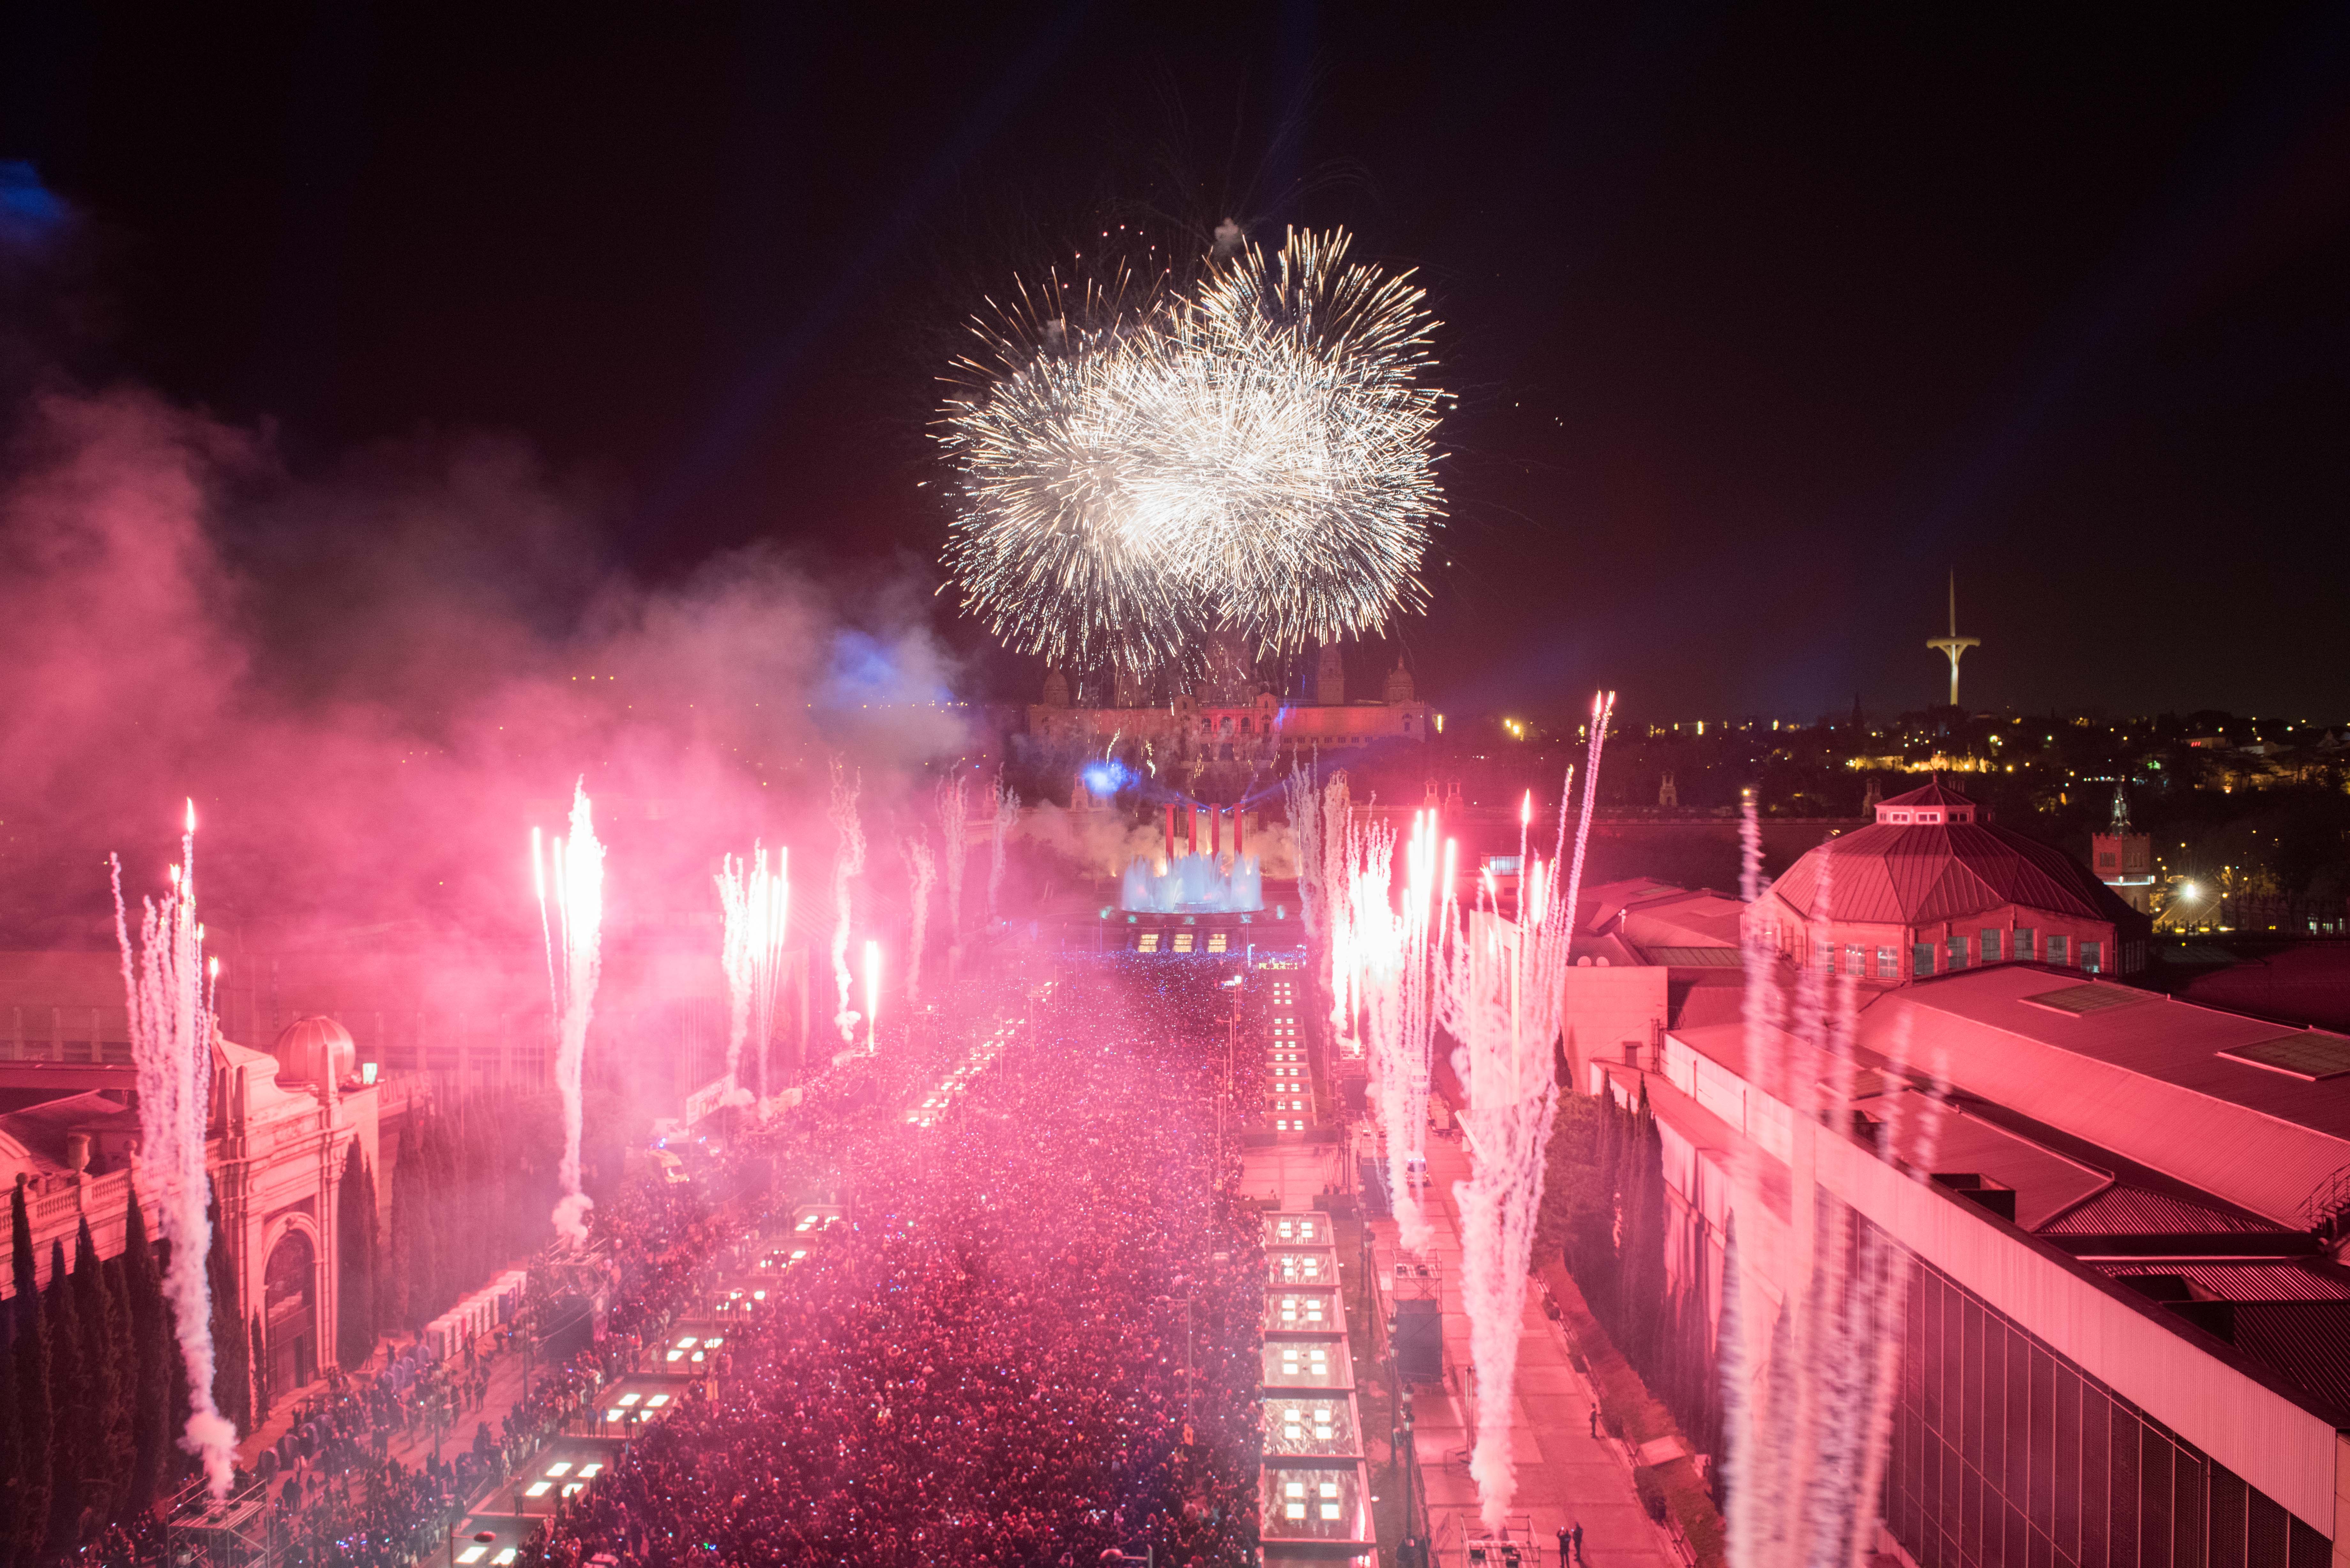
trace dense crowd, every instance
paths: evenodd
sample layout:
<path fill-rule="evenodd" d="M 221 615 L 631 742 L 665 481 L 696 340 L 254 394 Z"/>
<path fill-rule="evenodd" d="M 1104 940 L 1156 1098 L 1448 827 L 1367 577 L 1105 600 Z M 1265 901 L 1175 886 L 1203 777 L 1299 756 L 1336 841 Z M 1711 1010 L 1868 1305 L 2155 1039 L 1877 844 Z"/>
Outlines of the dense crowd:
<path fill-rule="evenodd" d="M 487 1358 L 344 1379 L 304 1407 L 295 1434 L 237 1483 L 265 1488 L 275 1549 L 291 1568 L 403 1568 L 445 1549 L 448 1526 L 546 1437 L 598 1407 L 598 1390 L 654 1346 L 761 1229 L 786 1227 L 800 1198 L 838 1195 L 851 1207 L 774 1292 L 773 1309 L 731 1348 L 714 1395 L 697 1392 L 525 1543 L 521 1568 L 576 1568 L 607 1552 L 626 1568 L 685 1563 L 1093 1563 L 1110 1546 L 1200 1568 L 1247 1562 L 1255 1539 L 1257 1329 L 1262 1263 L 1255 1211 L 1236 1199 L 1237 1156 L 1218 1168 L 1216 1082 L 1227 996 L 1205 968 L 1113 959 L 1073 966 L 1037 1004 L 1008 973 L 972 982 L 944 1014 L 964 1020 L 820 1074 L 797 1108 L 734 1143 L 691 1187 L 639 1182 L 592 1218 L 613 1301 L 598 1342 L 567 1360 L 536 1365 L 528 1397 L 501 1416 L 484 1408 Z M 903 1114 L 965 1055 L 978 1026 L 1030 1012 L 1011 1047 L 935 1127 L 911 1128 Z M 406 1464 L 388 1453 L 393 1438 L 434 1425 L 472 1439 L 452 1460 Z M 161 1530 L 112 1531 L 80 1560 L 117 1564 L 159 1561 Z"/>
<path fill-rule="evenodd" d="M 1255 1542 L 1257 1326 L 1263 1290 L 1256 1214 L 1234 1198 L 1236 1167 L 1216 1168 L 1216 1075 L 1224 994 L 1203 967 L 1111 960 L 1072 967 L 1011 1048 L 935 1127 L 910 1127 L 895 1096 L 874 1096 L 781 1132 L 770 1146 L 854 1174 L 852 1212 L 785 1275 L 767 1311 L 733 1346 L 733 1373 L 712 1397 L 685 1406 L 532 1537 L 524 1558 L 534 1568 L 573 1568 L 607 1552 L 626 1568 L 687 1563 L 1092 1563 L 1112 1547 L 1181 1567 L 1245 1563 Z M 893 1086 L 913 1092 L 960 1052 L 951 1040 Z"/>

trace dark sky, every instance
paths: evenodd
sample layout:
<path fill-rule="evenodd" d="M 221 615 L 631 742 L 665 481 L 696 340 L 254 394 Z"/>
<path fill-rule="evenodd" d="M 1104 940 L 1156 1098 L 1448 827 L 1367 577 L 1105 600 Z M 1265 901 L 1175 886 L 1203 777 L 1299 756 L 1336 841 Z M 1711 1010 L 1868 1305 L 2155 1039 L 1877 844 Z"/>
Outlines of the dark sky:
<path fill-rule="evenodd" d="M 423 429 L 514 432 L 605 501 L 610 565 L 657 577 L 754 538 L 837 559 L 933 561 L 941 535 L 923 425 L 957 322 L 979 296 L 1118 214 L 1351 225 L 1370 254 L 1422 270 L 1443 319 L 1452 518 L 1430 568 L 1437 607 L 1400 634 L 1426 691 L 1451 708 L 1569 708 L 1599 681 L 1649 717 L 1896 710 L 1938 699 L 1944 570 L 1957 567 L 1973 704 L 2350 716 L 2341 643 L 2350 572 L 2350 7 L 1387 7 L 1294 4 L 1258 8 L 626 6 L 19 7 L 0 48 L 5 146 L 82 214 L 81 275 L 57 353 L 88 382 L 133 378 L 243 423 L 271 421 L 296 467 Z"/>

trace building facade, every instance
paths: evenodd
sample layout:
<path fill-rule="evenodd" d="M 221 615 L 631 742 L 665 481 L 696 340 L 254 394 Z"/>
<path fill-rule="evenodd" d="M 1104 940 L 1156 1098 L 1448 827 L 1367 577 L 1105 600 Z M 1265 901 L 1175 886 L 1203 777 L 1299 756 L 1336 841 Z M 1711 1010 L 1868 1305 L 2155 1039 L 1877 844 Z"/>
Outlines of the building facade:
<path fill-rule="evenodd" d="M 1861 979 L 1898 983 L 1995 963 L 2026 961 L 2095 973 L 2137 973 L 2146 967 L 2148 925 L 2144 916 L 2059 850 L 1995 826 L 1975 801 L 1939 783 L 1878 802 L 1870 826 L 1828 840 L 1801 858 L 1758 899 L 1749 918 L 1760 940 L 1794 962 Z"/>
<path fill-rule="evenodd" d="M 1833 1240 L 1866 1238 L 1893 1262 L 1875 1312 L 1887 1419 L 1882 1483 L 1858 1505 L 1879 1514 L 1878 1547 L 1920 1568 L 2309 1568 L 2350 1557 L 2350 1037 L 2177 1001 L 2125 984 L 2083 961 L 2083 941 L 2126 945 L 2133 928 L 2089 869 L 2013 836 L 1987 838 L 1965 799 L 1938 786 L 1879 804 L 1877 823 L 1814 850 L 1757 903 L 1653 883 L 1608 884 L 1586 895 L 1565 996 L 1566 1072 L 1577 1087 L 1655 1112 L 1666 1187 L 1668 1319 L 1696 1324 L 1706 1387 L 1720 1388 L 1724 1280 L 1735 1274 L 1749 1327 L 1751 1400 L 1768 1402 L 1787 1310 L 1816 1289 Z M 1965 936 L 2031 927 L 2070 936 L 2065 956 L 1969 946 L 1964 965 L 1945 965 L 1943 921 Z M 1849 947 L 1931 945 L 1933 963 L 1849 966 Z M 1683 1415 L 1702 1447 L 1720 1442 L 1719 1409 Z"/>

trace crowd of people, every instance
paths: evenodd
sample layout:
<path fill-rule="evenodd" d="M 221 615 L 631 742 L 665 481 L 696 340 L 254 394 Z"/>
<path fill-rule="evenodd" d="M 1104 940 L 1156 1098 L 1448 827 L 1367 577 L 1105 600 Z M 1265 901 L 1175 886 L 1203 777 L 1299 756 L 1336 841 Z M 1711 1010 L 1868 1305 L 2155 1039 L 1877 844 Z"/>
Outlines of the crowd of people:
<path fill-rule="evenodd" d="M 577 1568 L 603 1554 L 627 1568 L 726 1564 L 1095 1563 L 1109 1549 L 1186 1568 L 1243 1563 L 1255 1542 L 1257 1337 L 1263 1266 L 1256 1212 L 1236 1198 L 1237 1161 L 1220 1155 L 1214 1134 L 1224 1001 L 1212 971 L 1114 958 L 1071 966 L 1008 1049 L 936 1127 L 912 1128 L 889 1095 L 836 1106 L 748 1148 L 853 1173 L 848 1220 L 824 1231 L 733 1347 L 733 1376 L 638 1440 L 626 1459 L 538 1528 L 523 1552 L 526 1568 Z M 965 1043 L 949 1037 L 895 1076 L 909 1092 L 954 1061 Z"/>
<path fill-rule="evenodd" d="M 849 1209 L 772 1292 L 772 1309 L 733 1336 L 720 1379 L 689 1397 L 525 1542 L 518 1568 L 578 1568 L 603 1555 L 628 1568 L 701 1563 L 1093 1563 L 1112 1547 L 1183 1568 L 1244 1563 L 1255 1542 L 1257 1336 L 1262 1262 L 1256 1211 L 1237 1198 L 1238 1158 L 1215 1138 L 1228 993 L 1204 967 L 1114 958 L 1074 963 L 1035 1001 L 1025 978 L 1002 973 L 972 981 L 934 1016 L 953 1018 L 819 1075 L 795 1109 L 740 1137 L 690 1185 L 640 1181 L 592 1216 L 610 1303 L 598 1338 L 567 1359 L 537 1362 L 526 1396 L 504 1411 L 486 1407 L 487 1358 L 343 1379 L 303 1408 L 293 1437 L 237 1480 L 267 1498 L 266 1529 L 289 1568 L 405 1568 L 444 1549 L 449 1527 L 552 1433 L 593 1417 L 599 1389 L 656 1347 L 759 1231 L 786 1228 L 800 1200 L 834 1197 Z M 975 1033 L 1025 1013 L 1013 1042 L 937 1126 L 911 1127 L 904 1116 L 969 1050 Z M 167 1542 L 160 1529 L 109 1532 L 84 1562 L 158 1562 Z M 405 1464 L 391 1449 L 429 1425 L 455 1442 Z"/>

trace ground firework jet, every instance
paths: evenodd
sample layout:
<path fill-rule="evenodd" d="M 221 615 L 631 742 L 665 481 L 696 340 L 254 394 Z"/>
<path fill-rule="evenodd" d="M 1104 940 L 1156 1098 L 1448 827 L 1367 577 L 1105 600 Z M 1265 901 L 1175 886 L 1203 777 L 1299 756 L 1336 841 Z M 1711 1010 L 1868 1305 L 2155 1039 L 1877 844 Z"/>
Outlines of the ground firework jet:
<path fill-rule="evenodd" d="M 1803 966 L 1790 998 L 1781 985 L 1778 951 L 1757 924 L 1743 931 L 1745 1054 L 1759 1082 L 1784 1085 L 1790 1146 L 1785 1204 L 1796 1261 L 1791 1289 L 1769 1315 L 1768 1294 L 1750 1281 L 1735 1233 L 1726 1248 L 1720 1335 L 1729 1508 L 1729 1557 L 1734 1568 L 1793 1568 L 1866 1563 L 1874 1552 L 1907 1298 L 1916 1273 L 1916 1258 L 1875 1224 L 1854 1224 L 1850 1208 L 1818 1183 L 1813 1146 L 1831 1108 L 1848 1104 L 1859 1068 L 1854 1055 L 1855 979 L 1815 964 Z M 1913 1179 L 1928 1180 L 1941 1130 L 1941 1097 L 1889 1096 L 1885 1147 L 1904 1137 L 1904 1117 L 1925 1116 L 1903 1150 Z M 1763 1160 L 1746 1144 L 1734 1171 L 1733 1212 L 1769 1210 Z M 1759 826 L 1752 791 L 1744 800 L 1742 897 L 1752 905 L 1763 890 Z M 1834 894 L 1825 860 L 1810 913 L 1812 950 L 1828 951 Z M 1907 1076 L 1907 1027 L 1895 1032 L 1887 1078 Z M 1825 1058 L 1830 1075 L 1790 1069 L 1787 1042 L 1807 1060 Z M 1930 1081 L 1941 1083 L 1943 1062 L 1931 1063 Z"/>
<path fill-rule="evenodd" d="M 1439 962 L 1438 1008 L 1444 1026 L 1458 1042 L 1451 1064 L 1466 1095 L 1460 1119 L 1471 1158 L 1471 1179 L 1454 1187 L 1461 1231 L 1463 1293 L 1470 1319 L 1477 1394 L 1471 1465 L 1487 1529 L 1502 1528 L 1517 1487 L 1510 1416 L 1534 1231 L 1557 1102 L 1555 1063 L 1578 885 L 1613 695 L 1604 693 L 1596 702 L 1573 859 L 1565 862 L 1565 836 L 1573 777 L 1562 795 L 1555 848 L 1548 859 L 1528 854 L 1533 800 L 1522 808 L 1517 907 L 1505 914 L 1497 889 L 1482 897 L 1472 917 L 1454 929 Z"/>
<path fill-rule="evenodd" d="M 171 1243 L 163 1288 L 172 1306 L 174 1333 L 188 1373 L 191 1407 L 181 1446 L 202 1459 L 213 1496 L 224 1497 L 232 1479 L 235 1428 L 215 1407 L 212 1303 L 204 1262 L 212 1242 L 205 1149 L 214 1021 L 206 990 L 202 927 L 197 919 L 193 862 L 195 813 L 189 802 L 180 862 L 171 867 L 172 889 L 161 902 L 145 899 L 135 952 L 124 904 L 119 859 L 111 862 L 117 928 L 140 1099 L 139 1179 L 156 1192 L 162 1236 Z"/>
<path fill-rule="evenodd" d="M 781 981 L 781 967 L 788 912 L 787 849 L 777 849 L 772 868 L 766 849 L 756 846 L 750 864 L 730 855 L 715 878 L 725 921 L 722 962 L 728 984 L 731 1010 L 725 1103 L 748 1103 L 753 1096 L 739 1084 L 745 1042 L 756 1040 L 756 1074 L 760 1095 L 770 1094 L 767 1052 Z"/>
<path fill-rule="evenodd" d="M 576 788 L 567 839 L 555 839 L 549 855 L 541 857 L 539 833 L 533 834 L 534 871 L 548 956 L 552 1009 L 556 1033 L 556 1077 L 564 1112 L 564 1146 L 557 1174 L 562 1192 L 552 1216 L 559 1237 L 575 1246 L 586 1242 L 586 1212 L 593 1205 L 580 1187 L 584 1051 L 600 974 L 600 935 L 605 851 L 594 834 L 590 804 L 582 781 Z"/>
<path fill-rule="evenodd" d="M 862 774 L 845 775 L 837 757 L 832 763 L 830 815 L 838 837 L 832 878 L 835 908 L 835 928 L 830 948 L 838 999 L 836 1019 L 844 1044 L 854 1044 L 857 1015 L 851 1005 L 853 979 L 847 961 L 852 915 L 851 883 L 864 869 L 866 844 L 857 805 Z"/>

